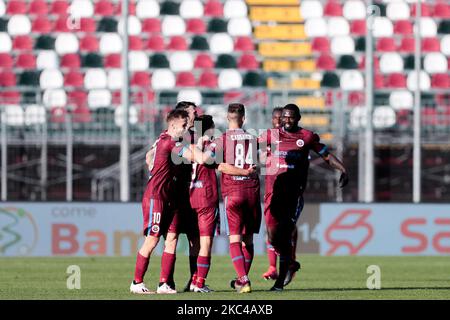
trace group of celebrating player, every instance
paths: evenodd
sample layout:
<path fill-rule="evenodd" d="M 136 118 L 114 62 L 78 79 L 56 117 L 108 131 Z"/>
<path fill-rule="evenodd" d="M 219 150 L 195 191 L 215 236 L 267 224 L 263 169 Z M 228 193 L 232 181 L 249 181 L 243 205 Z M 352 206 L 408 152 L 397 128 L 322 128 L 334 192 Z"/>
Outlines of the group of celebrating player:
<path fill-rule="evenodd" d="M 146 156 L 146 161 L 150 171 L 150 175 L 142 202 L 144 222 L 143 231 L 145 240 L 137 255 L 134 279 L 130 286 L 130 292 L 140 294 L 154 293 L 147 288 L 143 281 L 151 255 L 158 243 L 161 236 L 165 237 L 164 249 L 161 259 L 160 282 L 155 293 L 166 294 L 176 293 L 174 275 L 178 234 L 186 233 L 189 243 L 190 278 L 184 290 L 207 293 L 212 291 L 205 283 L 210 268 L 213 237 L 219 229 L 219 195 L 216 169 L 221 173 L 221 192 L 225 210 L 225 228 L 229 238 L 229 251 L 237 277 L 231 281 L 231 287 L 242 293 L 251 293 L 251 284 L 248 276 L 254 256 L 253 235 L 259 232 L 262 219 L 259 174 L 265 174 L 264 215 L 267 230 L 267 249 L 270 265 L 263 278 L 276 280 L 270 291 L 282 291 L 301 266 L 295 259 L 297 236 L 296 224 L 303 207 L 303 193 L 306 186 L 309 163 L 309 151 L 314 150 L 327 164 L 341 172 L 339 183 L 342 188 L 348 183 L 348 176 L 342 162 L 330 153 L 325 145 L 321 143 L 318 135 L 298 126 L 301 118 L 299 108 L 294 104 L 288 104 L 282 108 L 274 108 L 272 115 L 272 129 L 265 130 L 259 137 L 244 130 L 245 108 L 243 104 L 233 103 L 228 106 L 228 130 L 214 140 L 214 122 L 210 115 L 197 116 L 196 105 L 191 102 L 182 101 L 166 116 L 167 130 L 160 135 Z M 280 259 L 278 272 L 276 265 L 277 255 Z"/>

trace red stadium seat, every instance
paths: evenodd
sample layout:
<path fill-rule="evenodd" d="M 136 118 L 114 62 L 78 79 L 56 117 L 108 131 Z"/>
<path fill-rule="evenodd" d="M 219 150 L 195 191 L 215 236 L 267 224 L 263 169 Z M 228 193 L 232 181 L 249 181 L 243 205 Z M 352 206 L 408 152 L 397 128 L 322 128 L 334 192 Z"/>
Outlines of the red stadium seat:
<path fill-rule="evenodd" d="M 348 97 L 348 101 L 350 106 L 361 106 L 365 104 L 365 94 L 362 92 L 350 92 Z"/>
<path fill-rule="evenodd" d="M 121 68 L 121 54 L 115 53 L 111 54 L 109 54 L 105 56 L 105 58 L 104 63 L 106 68 Z"/>
<path fill-rule="evenodd" d="M 177 74 L 176 81 L 176 86 L 181 87 L 195 87 L 196 81 L 194 75 L 190 72 L 181 72 Z"/>
<path fill-rule="evenodd" d="M 14 62 L 12 56 L 8 53 L 0 53 L 0 68 L 3 68 L 8 69 L 13 67 Z"/>
<path fill-rule="evenodd" d="M 47 3 L 43 0 L 33 0 L 30 4 L 29 10 L 29 14 L 34 15 L 47 15 L 49 10 L 48 11 Z"/>
<path fill-rule="evenodd" d="M 135 92 L 132 92 L 131 97 L 131 101 L 136 104 L 144 104 L 151 103 L 155 101 L 155 94 L 153 91 L 149 90 L 139 90 Z M 119 91 L 119 95 L 117 95 L 116 99 L 119 98 L 120 100 L 120 93 Z M 113 98 L 114 100 L 114 96 L 113 94 Z"/>
<path fill-rule="evenodd" d="M 434 88 L 441 88 L 446 89 L 450 88 L 450 82 L 449 75 L 444 73 L 445 74 L 433 74 L 431 80 L 431 86 Z"/>
<path fill-rule="evenodd" d="M 142 21 L 142 32 L 151 33 L 157 33 L 157 34 L 161 33 L 161 23 L 159 19 L 157 18 L 149 18 Z"/>
<path fill-rule="evenodd" d="M 96 26 L 95 20 L 92 18 L 81 18 L 80 21 L 80 29 L 79 31 L 88 33 L 92 33 L 96 32 L 97 27 Z"/>
<path fill-rule="evenodd" d="M 429 125 L 433 126 L 438 124 L 438 115 L 437 110 L 433 107 L 422 107 L 421 110 L 421 116 L 422 124 L 425 125 Z"/>
<path fill-rule="evenodd" d="M 407 35 L 412 35 L 413 33 L 413 27 L 412 23 L 408 20 L 399 20 L 394 23 L 394 34 Z"/>
<path fill-rule="evenodd" d="M 237 51 L 255 51 L 255 47 L 251 37 L 243 36 L 239 36 L 241 37 L 237 37 L 234 44 L 234 50 Z"/>
<path fill-rule="evenodd" d="M 70 53 L 62 56 L 60 60 L 60 66 L 63 68 L 77 69 L 81 67 L 81 60 L 79 55 L 75 53 Z"/>
<path fill-rule="evenodd" d="M 408 53 L 416 51 L 415 50 L 415 42 L 414 38 L 403 38 L 401 41 L 401 43 L 398 49 L 401 52 L 408 52 Z"/>
<path fill-rule="evenodd" d="M 194 68 L 205 69 L 207 69 L 214 68 L 214 64 L 215 65 L 213 60 L 209 55 L 205 53 L 200 53 L 202 54 L 197 55 L 194 62 Z"/>
<path fill-rule="evenodd" d="M 99 43 L 97 39 L 94 35 L 86 35 L 85 37 L 80 39 L 79 44 L 79 50 L 82 52 L 98 52 L 99 50 Z"/>
<path fill-rule="evenodd" d="M 313 52 L 314 51 L 324 53 L 329 53 L 330 51 L 330 44 L 328 38 L 324 37 L 317 37 L 312 40 L 312 44 L 311 44 Z"/>
<path fill-rule="evenodd" d="M 0 72 L 0 86 L 7 87 L 12 87 L 16 86 L 16 76 L 14 72 L 8 71 L 2 71 L 4 72 Z"/>
<path fill-rule="evenodd" d="M 422 51 L 425 52 L 440 52 L 440 43 L 439 39 L 435 38 L 423 38 L 422 41 Z"/>
<path fill-rule="evenodd" d="M 47 16 L 40 16 L 34 20 L 32 24 L 32 32 L 46 34 L 44 33 L 49 33 L 51 32 L 53 28 L 52 24 L 49 20 Z"/>
<path fill-rule="evenodd" d="M 149 38 L 146 45 L 146 49 L 154 51 L 164 51 L 165 49 L 164 38 L 160 35 L 154 35 Z"/>
<path fill-rule="evenodd" d="M 204 14 L 205 16 L 216 17 L 222 17 L 223 15 L 223 6 L 221 2 L 217 0 L 209 0 L 205 3 L 204 8 Z"/>
<path fill-rule="evenodd" d="M 442 2 L 443 3 L 437 3 L 434 8 L 434 17 L 444 19 L 450 19 L 450 4 Z"/>
<path fill-rule="evenodd" d="M 64 77 L 64 84 L 65 86 L 74 87 L 83 87 L 84 83 L 84 78 L 82 74 L 80 72 L 76 71 L 69 71 Z"/>
<path fill-rule="evenodd" d="M 23 0 L 12 0 L 7 3 L 6 12 L 9 16 L 10 15 L 27 14 L 28 9 L 27 8 L 27 2 Z"/>
<path fill-rule="evenodd" d="M 387 76 L 387 87 L 392 88 L 406 88 L 407 84 L 406 78 L 404 74 L 400 73 L 392 73 Z"/>
<path fill-rule="evenodd" d="M 204 71 L 200 76 L 197 85 L 201 87 L 212 88 L 217 88 L 218 86 L 218 81 L 217 76 L 214 72 L 208 71 Z"/>
<path fill-rule="evenodd" d="M 175 36 L 171 37 L 166 49 L 169 50 L 184 51 L 188 49 L 188 46 L 186 41 L 184 37 L 182 36 Z"/>
<path fill-rule="evenodd" d="M 69 3 L 67 1 L 63 0 L 57 0 L 53 2 L 51 2 L 50 13 L 56 15 L 63 16 L 67 16 L 68 14 Z"/>
<path fill-rule="evenodd" d="M 104 16 L 113 16 L 115 12 L 115 7 L 112 1 L 106 0 L 99 0 L 99 1 L 95 3 L 94 12 L 95 15 Z"/>
<path fill-rule="evenodd" d="M 73 31 L 69 29 L 68 25 L 68 21 L 66 16 L 62 16 L 56 20 L 54 26 L 54 31 L 63 33 L 66 32 L 71 32 Z"/>
<path fill-rule="evenodd" d="M 129 50 L 134 51 L 142 51 L 144 47 L 144 46 L 140 37 L 138 36 L 129 36 Z"/>
<path fill-rule="evenodd" d="M 130 0 L 129 2 L 128 11 L 129 15 L 131 15 L 135 16 L 136 14 L 136 0 Z M 117 6 L 116 15 L 120 15 L 122 12 L 122 2 L 121 0 Z"/>
<path fill-rule="evenodd" d="M 28 69 L 36 69 L 36 57 L 31 53 L 23 53 L 17 57 L 16 66 L 17 68 Z"/>
<path fill-rule="evenodd" d="M 88 107 L 87 94 L 85 91 L 78 90 L 74 90 L 76 91 L 69 91 L 68 94 L 68 104 L 70 105 L 74 105 L 78 107 Z"/>
<path fill-rule="evenodd" d="M 55 123 L 65 123 L 66 121 L 67 110 L 63 107 L 53 107 L 50 112 L 51 112 L 50 122 Z"/>
<path fill-rule="evenodd" d="M 7 104 L 20 104 L 21 99 L 21 95 L 19 91 L 13 90 L 8 90 L 6 91 L 0 92 L 0 103 Z"/>
<path fill-rule="evenodd" d="M 396 47 L 395 40 L 392 38 L 379 38 L 377 44 L 377 48 L 376 46 L 377 51 L 384 52 L 392 52 L 396 51 Z"/>
<path fill-rule="evenodd" d="M 72 121 L 75 123 L 87 123 L 92 121 L 92 118 L 90 109 L 88 107 L 82 106 L 84 107 L 77 107 L 73 110 L 72 117 Z"/>
<path fill-rule="evenodd" d="M 324 16 L 334 16 L 339 17 L 343 16 L 343 10 L 341 5 L 338 1 L 334 0 L 329 0 L 326 4 L 324 8 Z"/>
<path fill-rule="evenodd" d="M 380 69 L 379 59 L 378 58 L 374 56 L 373 63 L 376 71 L 379 71 Z M 361 70 L 365 69 L 365 56 L 362 56 L 361 61 L 359 64 L 358 68 Z"/>
<path fill-rule="evenodd" d="M 432 10 L 430 10 L 430 8 L 427 4 L 423 3 L 421 5 L 421 16 L 424 17 L 430 17 L 431 15 Z M 416 15 L 417 4 L 411 4 L 411 10 L 410 14 L 411 18 L 415 17 Z"/>
<path fill-rule="evenodd" d="M 260 65 L 260 64 L 254 55 L 247 53 L 249 54 L 244 54 L 239 58 L 237 66 L 238 66 L 238 69 L 249 70 L 255 70 L 259 69 Z"/>
<path fill-rule="evenodd" d="M 382 74 L 376 73 L 374 76 L 374 86 L 376 89 L 380 89 L 385 88 L 385 83 L 384 78 Z"/>
<path fill-rule="evenodd" d="M 327 54 L 324 54 L 318 57 L 316 64 L 318 69 L 321 70 L 335 70 L 336 68 L 336 62 L 332 56 Z"/>
<path fill-rule="evenodd" d="M 132 86 L 147 88 L 151 86 L 151 79 L 149 73 L 144 71 L 138 71 L 140 72 L 136 72 L 132 75 L 131 80 L 130 82 Z"/>
<path fill-rule="evenodd" d="M 186 32 L 196 34 L 205 34 L 207 29 L 204 20 L 196 18 L 192 18 L 194 19 L 189 19 L 186 24 Z"/>
<path fill-rule="evenodd" d="M 26 35 L 22 35 L 15 37 L 13 40 L 13 44 L 12 46 L 14 50 L 18 50 L 27 51 L 33 50 L 33 40 L 30 36 Z"/>
<path fill-rule="evenodd" d="M 351 22 L 350 29 L 351 34 L 361 36 L 366 34 L 366 21 L 364 20 L 355 20 Z"/>

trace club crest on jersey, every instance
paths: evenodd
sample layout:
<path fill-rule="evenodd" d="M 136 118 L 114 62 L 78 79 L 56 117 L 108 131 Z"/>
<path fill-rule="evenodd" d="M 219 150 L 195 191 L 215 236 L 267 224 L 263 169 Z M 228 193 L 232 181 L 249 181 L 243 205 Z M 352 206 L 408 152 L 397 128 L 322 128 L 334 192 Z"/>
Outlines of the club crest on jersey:
<path fill-rule="evenodd" d="M 302 139 L 298 139 L 296 142 L 296 145 L 299 147 L 303 147 L 304 145 L 304 141 Z"/>
<path fill-rule="evenodd" d="M 157 233 L 158 233 L 160 229 L 158 225 L 153 225 L 152 228 L 152 232 Z"/>

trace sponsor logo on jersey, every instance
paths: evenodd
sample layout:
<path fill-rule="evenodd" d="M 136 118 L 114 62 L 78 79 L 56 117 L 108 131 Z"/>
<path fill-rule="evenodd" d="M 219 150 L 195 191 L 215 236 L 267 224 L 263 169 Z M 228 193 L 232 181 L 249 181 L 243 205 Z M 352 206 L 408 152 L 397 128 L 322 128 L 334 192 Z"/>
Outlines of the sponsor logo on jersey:
<path fill-rule="evenodd" d="M 296 142 L 296 145 L 299 147 L 303 147 L 304 145 L 304 141 L 302 139 L 298 139 Z"/>

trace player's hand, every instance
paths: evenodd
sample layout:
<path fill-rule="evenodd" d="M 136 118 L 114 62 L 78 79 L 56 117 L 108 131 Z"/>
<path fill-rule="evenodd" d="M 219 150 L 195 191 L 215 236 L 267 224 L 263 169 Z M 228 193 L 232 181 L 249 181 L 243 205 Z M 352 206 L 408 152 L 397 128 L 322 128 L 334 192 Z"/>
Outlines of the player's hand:
<path fill-rule="evenodd" d="M 248 176 L 257 175 L 258 173 L 258 169 L 259 169 L 257 165 L 253 165 L 247 169 L 248 173 Z"/>
<path fill-rule="evenodd" d="M 341 188 L 345 187 L 348 183 L 349 181 L 348 174 L 346 172 L 342 172 L 339 180 L 339 187 Z"/>

